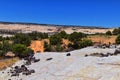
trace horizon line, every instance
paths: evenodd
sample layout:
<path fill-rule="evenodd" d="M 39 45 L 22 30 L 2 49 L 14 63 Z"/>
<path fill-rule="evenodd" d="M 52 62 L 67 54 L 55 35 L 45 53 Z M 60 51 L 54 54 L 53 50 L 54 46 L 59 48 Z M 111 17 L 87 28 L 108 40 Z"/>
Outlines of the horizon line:
<path fill-rule="evenodd" d="M 61 27 L 59 26 L 64 27 L 84 27 L 97 28 L 118 28 L 116 27 L 111 27 L 97 26 L 92 26 L 94 25 L 90 26 L 84 25 L 85 26 L 81 25 L 69 24 L 71 25 L 63 24 L 53 24 L 45 23 L 31 22 L 21 22 L 7 21 L 0 21 L 0 24 L 16 24 L 29 25 L 39 25 L 50 26 Z"/>

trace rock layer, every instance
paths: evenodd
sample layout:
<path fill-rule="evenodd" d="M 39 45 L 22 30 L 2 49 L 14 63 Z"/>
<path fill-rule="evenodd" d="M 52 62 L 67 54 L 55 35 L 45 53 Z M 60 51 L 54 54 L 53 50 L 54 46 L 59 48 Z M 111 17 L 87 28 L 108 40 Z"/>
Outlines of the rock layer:
<path fill-rule="evenodd" d="M 84 57 L 85 54 L 91 54 L 96 52 L 101 53 L 114 53 L 115 49 L 102 49 L 98 48 L 89 47 L 80 50 L 76 50 L 69 53 L 72 55 L 68 56 L 65 55 L 69 54 L 66 52 L 62 53 L 50 52 L 46 52 L 43 54 L 35 54 L 35 57 L 38 59 L 40 59 L 40 61 L 36 63 L 34 63 L 28 66 L 30 69 L 34 69 L 35 71 L 35 73 L 27 76 L 21 75 L 19 77 L 12 77 L 12 78 L 6 73 L 9 69 L 4 70 L 4 74 L 3 75 L 1 70 L 0 75 L 1 75 L 0 78 L 2 80 L 6 80 L 10 79 L 12 80 L 16 80 L 16 78 L 19 80 L 19 79 L 28 80 L 119 80 L 120 78 L 120 55 L 116 55 L 105 57 L 94 57 L 92 56 Z M 20 65 L 25 61 L 20 61 L 15 64 L 16 65 Z M 47 60 L 45 59 L 50 59 L 48 58 L 52 58 L 51 60 Z"/>

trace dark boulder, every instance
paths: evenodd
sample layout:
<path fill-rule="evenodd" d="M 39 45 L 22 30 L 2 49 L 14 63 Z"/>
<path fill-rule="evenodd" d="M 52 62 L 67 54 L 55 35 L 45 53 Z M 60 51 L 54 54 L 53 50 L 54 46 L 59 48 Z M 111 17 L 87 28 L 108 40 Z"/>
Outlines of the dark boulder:
<path fill-rule="evenodd" d="M 13 67 L 16 69 L 19 69 L 19 67 L 17 66 Z"/>
<path fill-rule="evenodd" d="M 27 67 L 25 65 L 21 65 L 21 68 Z"/>
<path fill-rule="evenodd" d="M 120 54 L 120 49 L 116 49 L 114 53 L 114 55 Z"/>
<path fill-rule="evenodd" d="M 21 69 L 20 69 L 13 70 L 17 73 L 21 73 L 22 72 Z"/>
<path fill-rule="evenodd" d="M 31 73 L 35 73 L 35 70 L 30 70 Z"/>
<path fill-rule="evenodd" d="M 86 54 L 85 57 L 88 57 L 88 54 Z"/>
<path fill-rule="evenodd" d="M 23 72 L 23 75 L 31 75 L 31 72 L 30 71 L 27 71 Z"/>
<path fill-rule="evenodd" d="M 46 60 L 48 61 L 54 59 L 52 58 L 47 58 Z"/>
<path fill-rule="evenodd" d="M 27 61 L 26 61 L 25 65 L 31 65 L 31 62 Z"/>
<path fill-rule="evenodd" d="M 15 73 L 11 75 L 11 77 L 14 76 L 19 76 L 19 74 L 17 73 Z"/>
<path fill-rule="evenodd" d="M 67 54 L 65 55 L 67 56 L 71 56 L 71 54 L 69 53 Z"/>
<path fill-rule="evenodd" d="M 41 60 L 39 59 L 35 59 L 34 62 L 39 62 Z"/>

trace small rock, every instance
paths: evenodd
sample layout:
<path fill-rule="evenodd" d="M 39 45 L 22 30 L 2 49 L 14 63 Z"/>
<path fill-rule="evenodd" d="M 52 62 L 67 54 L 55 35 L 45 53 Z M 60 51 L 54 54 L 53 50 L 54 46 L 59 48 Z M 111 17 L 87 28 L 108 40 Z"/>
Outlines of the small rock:
<path fill-rule="evenodd" d="M 35 59 L 34 62 L 39 62 L 41 60 L 39 59 Z"/>
<path fill-rule="evenodd" d="M 47 58 L 46 60 L 48 61 L 54 59 L 52 58 Z"/>
<path fill-rule="evenodd" d="M 35 73 L 35 70 L 30 70 L 31 73 Z"/>
<path fill-rule="evenodd" d="M 65 55 L 67 56 L 71 56 L 71 54 L 69 53 L 67 54 Z"/>
<path fill-rule="evenodd" d="M 15 65 L 15 69 L 18 69 L 20 67 L 16 66 Z"/>
<path fill-rule="evenodd" d="M 19 76 L 19 74 L 17 73 L 15 73 L 11 75 L 11 77 L 14 76 Z"/>
<path fill-rule="evenodd" d="M 86 57 L 88 57 L 87 53 L 85 56 Z"/>

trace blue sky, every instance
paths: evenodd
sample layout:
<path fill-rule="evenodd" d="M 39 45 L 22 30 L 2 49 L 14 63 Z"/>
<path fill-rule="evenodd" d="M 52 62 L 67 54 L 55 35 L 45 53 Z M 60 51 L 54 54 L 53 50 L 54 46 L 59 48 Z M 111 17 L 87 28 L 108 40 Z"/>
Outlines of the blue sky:
<path fill-rule="evenodd" d="M 72 25 L 95 26 L 112 27 L 116 27 L 120 26 L 120 0 L 0 0 L 0 21 L 20 22 L 27 22 L 40 23 L 55 24 Z"/>

